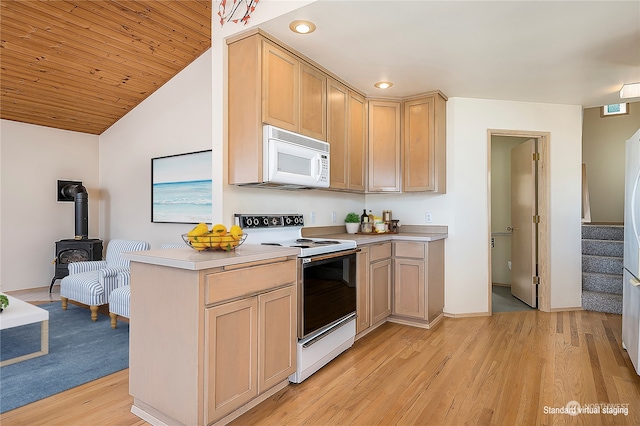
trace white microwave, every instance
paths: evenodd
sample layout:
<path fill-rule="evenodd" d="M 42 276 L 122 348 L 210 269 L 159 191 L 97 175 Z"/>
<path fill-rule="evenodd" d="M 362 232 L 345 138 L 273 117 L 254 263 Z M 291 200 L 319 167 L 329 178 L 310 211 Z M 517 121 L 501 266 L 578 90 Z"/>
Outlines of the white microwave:
<path fill-rule="evenodd" d="M 271 186 L 287 188 L 327 188 L 330 184 L 329 178 L 330 162 L 330 147 L 328 143 L 269 125 L 263 125 L 263 182 Z"/>

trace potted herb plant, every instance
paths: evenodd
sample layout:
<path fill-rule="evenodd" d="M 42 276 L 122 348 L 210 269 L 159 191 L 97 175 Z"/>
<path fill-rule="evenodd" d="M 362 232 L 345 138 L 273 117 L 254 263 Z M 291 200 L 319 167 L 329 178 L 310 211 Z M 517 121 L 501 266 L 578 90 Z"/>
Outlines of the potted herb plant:
<path fill-rule="evenodd" d="M 347 232 L 348 233 L 353 234 L 357 233 L 360 227 L 360 216 L 353 212 L 349 212 L 345 218 L 345 224 Z"/>
<path fill-rule="evenodd" d="M 1 312 L 9 305 L 9 301 L 6 295 L 2 294 L 0 294 L 0 312 Z"/>

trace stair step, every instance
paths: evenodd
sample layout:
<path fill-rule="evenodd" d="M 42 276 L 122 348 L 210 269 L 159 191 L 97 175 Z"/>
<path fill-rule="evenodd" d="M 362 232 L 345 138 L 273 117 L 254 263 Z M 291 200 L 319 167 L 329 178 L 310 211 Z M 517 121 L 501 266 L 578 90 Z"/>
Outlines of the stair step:
<path fill-rule="evenodd" d="M 617 314 L 622 314 L 622 295 L 618 294 L 604 293 L 588 291 L 582 291 L 582 306 L 585 310 Z"/>
<path fill-rule="evenodd" d="M 605 240 L 594 240 L 582 239 L 582 254 L 589 255 L 593 255 L 613 257 L 623 257 L 624 253 L 624 245 L 623 241 Z"/>
<path fill-rule="evenodd" d="M 623 270 L 623 258 L 617 257 L 596 256 L 588 255 L 582 255 L 582 272 L 591 272 L 613 274 L 622 274 Z"/>
<path fill-rule="evenodd" d="M 591 273 L 587 272 L 582 274 L 582 287 L 583 291 L 587 291 L 607 293 L 618 294 L 622 294 L 623 290 L 623 276 L 619 274 L 613 274 Z"/>
<path fill-rule="evenodd" d="M 582 239 L 603 240 L 610 240 L 623 241 L 624 237 L 624 225 L 586 225 L 582 225 Z"/>

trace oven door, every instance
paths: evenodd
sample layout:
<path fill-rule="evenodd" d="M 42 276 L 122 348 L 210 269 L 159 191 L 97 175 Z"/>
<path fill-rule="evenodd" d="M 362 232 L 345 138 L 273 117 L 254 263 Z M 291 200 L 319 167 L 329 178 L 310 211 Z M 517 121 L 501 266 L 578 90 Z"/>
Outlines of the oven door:
<path fill-rule="evenodd" d="M 342 320 L 356 312 L 356 250 L 348 250 L 339 252 L 314 256 L 300 259 L 302 265 L 299 269 L 298 330 L 298 339 L 310 338 L 323 332 Z"/>

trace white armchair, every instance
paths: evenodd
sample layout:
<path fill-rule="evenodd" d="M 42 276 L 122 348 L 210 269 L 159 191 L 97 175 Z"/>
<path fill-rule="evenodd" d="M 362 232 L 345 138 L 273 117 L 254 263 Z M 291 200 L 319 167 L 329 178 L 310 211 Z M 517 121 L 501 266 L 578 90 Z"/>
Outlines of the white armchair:
<path fill-rule="evenodd" d="M 69 275 L 62 279 L 60 288 L 62 307 L 66 311 L 69 299 L 90 306 L 91 320 L 96 321 L 99 306 L 109 303 L 109 297 L 111 293 L 118 285 L 118 273 L 129 271 L 129 261 L 121 256 L 122 253 L 146 250 L 150 248 L 149 243 L 143 241 L 121 240 L 116 239 L 109 242 L 107 249 L 105 260 L 95 261 L 74 262 L 69 264 Z"/>
<path fill-rule="evenodd" d="M 130 273 L 129 269 L 118 271 L 117 282 L 118 280 L 117 286 L 111 293 L 109 297 L 109 313 L 111 320 L 111 326 L 114 330 L 117 326 L 117 321 L 118 317 L 130 318 Z M 160 249 L 180 248 L 184 248 L 188 246 L 183 242 L 181 243 L 166 243 L 161 245 Z"/>

